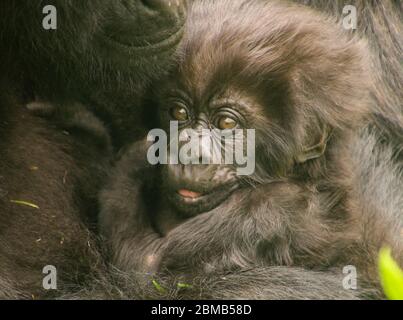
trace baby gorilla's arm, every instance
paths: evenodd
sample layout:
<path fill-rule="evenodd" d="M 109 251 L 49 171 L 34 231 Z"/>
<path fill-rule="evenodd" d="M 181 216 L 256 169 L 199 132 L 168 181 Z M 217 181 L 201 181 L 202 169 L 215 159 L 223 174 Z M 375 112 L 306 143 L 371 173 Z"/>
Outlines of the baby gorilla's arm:
<path fill-rule="evenodd" d="M 101 193 L 101 211 L 99 224 L 101 233 L 108 240 L 114 263 L 120 268 L 126 270 L 132 270 L 146 272 L 155 272 L 159 262 L 159 251 L 164 241 L 153 227 L 148 207 L 144 200 L 143 192 L 144 187 L 152 185 L 156 170 L 149 165 L 146 158 L 148 143 L 143 140 L 131 146 L 124 154 L 118 165 L 113 173 L 109 187 Z M 156 193 L 152 196 L 156 198 Z"/>
<path fill-rule="evenodd" d="M 244 226 L 252 224 L 250 218 L 241 219 L 235 207 L 238 199 L 229 202 L 225 211 L 221 209 L 198 215 L 173 230 L 163 238 L 155 232 L 149 219 L 149 212 L 145 211 L 143 204 L 133 199 L 140 199 L 140 184 L 136 186 L 130 180 L 120 181 L 115 185 L 123 196 L 122 200 L 108 194 L 108 204 L 103 209 L 104 217 L 103 224 L 108 230 L 114 252 L 114 261 L 119 267 L 129 271 L 130 278 L 137 287 L 145 285 L 144 291 L 153 286 L 148 282 L 140 281 L 146 272 L 153 273 L 159 284 L 166 289 L 169 298 L 184 297 L 188 299 L 357 299 L 358 295 L 370 295 L 371 291 L 361 288 L 357 291 L 344 290 L 341 270 L 317 272 L 300 268 L 257 264 L 248 260 L 257 251 L 256 247 L 239 237 L 243 236 Z M 178 289 L 177 281 L 188 284 L 185 289 Z M 127 198 L 132 199 L 131 204 L 126 203 Z M 125 292 L 130 293 L 131 283 Z M 235 237 L 239 240 L 231 244 Z M 169 269 L 168 273 L 164 274 L 164 269 Z M 160 293 L 154 292 L 158 299 Z M 235 219 L 230 219 L 230 214 Z"/>
<path fill-rule="evenodd" d="M 179 270 L 194 273 L 233 269 L 251 265 L 250 262 L 257 259 L 266 265 L 287 265 L 292 263 L 288 234 L 291 222 L 284 218 L 291 215 L 287 211 L 298 212 L 295 203 L 299 204 L 311 195 L 300 191 L 298 186 L 286 184 L 282 186 L 277 184 L 246 191 L 242 189 L 232 195 L 218 207 L 214 209 L 183 221 L 167 233 L 164 238 L 156 229 L 155 225 L 170 217 L 168 206 L 164 204 L 152 209 L 147 205 L 144 194 L 144 186 L 149 187 L 147 195 L 152 194 L 152 201 L 156 202 L 163 197 L 162 192 L 155 187 L 160 182 L 157 169 L 150 166 L 145 159 L 146 144 L 141 142 L 131 147 L 118 164 L 109 188 L 102 193 L 101 231 L 109 241 L 113 255 L 113 261 L 118 267 L 129 271 L 133 270 L 151 272 L 168 270 L 172 271 Z M 297 219 L 310 215 L 300 208 L 301 214 L 291 214 Z M 312 211 L 317 209 L 313 206 L 309 206 Z"/>

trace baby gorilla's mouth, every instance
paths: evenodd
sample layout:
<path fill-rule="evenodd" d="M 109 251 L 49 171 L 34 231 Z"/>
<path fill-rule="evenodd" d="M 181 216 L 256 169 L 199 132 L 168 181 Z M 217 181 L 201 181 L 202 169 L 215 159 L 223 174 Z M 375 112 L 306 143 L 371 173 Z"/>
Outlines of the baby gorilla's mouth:
<path fill-rule="evenodd" d="M 223 202 L 230 196 L 232 192 L 238 188 L 238 184 L 234 184 L 230 185 L 222 185 L 211 190 L 205 191 L 197 191 L 185 188 L 180 188 L 171 193 L 169 197 L 170 201 L 177 210 L 181 213 L 188 217 L 210 211 L 219 206 Z"/>
<path fill-rule="evenodd" d="M 203 196 L 204 194 L 199 192 L 195 192 L 187 189 L 181 189 L 176 192 L 184 198 L 187 199 L 191 199 L 195 200 Z"/>

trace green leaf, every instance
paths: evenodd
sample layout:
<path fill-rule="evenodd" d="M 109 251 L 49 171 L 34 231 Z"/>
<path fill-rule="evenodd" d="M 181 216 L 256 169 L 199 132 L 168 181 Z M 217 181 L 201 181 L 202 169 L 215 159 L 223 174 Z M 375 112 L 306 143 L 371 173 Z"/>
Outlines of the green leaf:
<path fill-rule="evenodd" d="M 392 257 L 390 248 L 382 248 L 379 255 L 379 260 L 378 262 L 381 281 L 385 293 L 388 299 L 393 300 L 403 300 L 403 272 L 397 263 Z"/>

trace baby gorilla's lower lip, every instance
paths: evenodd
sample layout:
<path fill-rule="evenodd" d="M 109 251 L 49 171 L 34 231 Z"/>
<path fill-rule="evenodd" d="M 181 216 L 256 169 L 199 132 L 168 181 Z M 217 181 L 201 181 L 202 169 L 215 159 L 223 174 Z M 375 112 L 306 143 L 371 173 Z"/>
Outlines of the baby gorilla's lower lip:
<path fill-rule="evenodd" d="M 238 184 L 234 184 L 232 185 L 221 185 L 211 189 L 200 192 L 193 191 L 188 189 L 177 189 L 168 196 L 171 203 L 180 213 L 186 217 L 192 217 L 202 213 L 210 211 L 218 206 L 230 196 L 232 192 L 238 188 Z"/>
<path fill-rule="evenodd" d="M 181 196 L 185 198 L 192 199 L 197 199 L 203 196 L 203 194 L 198 192 L 196 192 L 189 190 L 185 189 L 181 189 L 176 192 Z"/>

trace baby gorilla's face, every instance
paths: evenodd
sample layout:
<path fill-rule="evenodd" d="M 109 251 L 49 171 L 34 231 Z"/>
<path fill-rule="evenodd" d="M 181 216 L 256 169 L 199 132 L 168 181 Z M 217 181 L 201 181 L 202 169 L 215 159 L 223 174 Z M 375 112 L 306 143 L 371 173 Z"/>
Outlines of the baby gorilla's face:
<path fill-rule="evenodd" d="M 253 174 L 255 150 L 254 139 L 250 139 L 251 133 L 249 129 L 254 122 L 252 114 L 253 100 L 247 98 L 235 89 L 226 89 L 212 96 L 207 93 L 197 98 L 190 90 L 179 89 L 180 85 L 171 83 L 160 97 L 159 107 L 160 123 L 165 132 L 169 132 L 168 140 L 169 142 L 168 155 L 177 153 L 177 157 L 170 157 L 167 165 L 162 166 L 163 184 L 169 200 L 177 210 L 187 216 L 191 216 L 212 210 L 225 201 L 234 191 L 242 186 L 242 168 L 250 166 L 251 172 L 244 175 Z M 255 108 L 255 112 L 259 109 Z"/>

